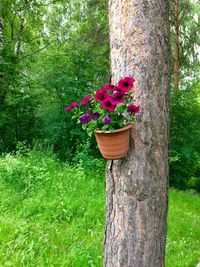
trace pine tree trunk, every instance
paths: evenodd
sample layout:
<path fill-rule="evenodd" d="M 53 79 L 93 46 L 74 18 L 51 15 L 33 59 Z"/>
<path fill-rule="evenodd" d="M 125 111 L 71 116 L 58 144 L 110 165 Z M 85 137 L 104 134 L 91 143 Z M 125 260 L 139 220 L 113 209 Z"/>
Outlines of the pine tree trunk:
<path fill-rule="evenodd" d="M 135 103 L 139 105 L 141 109 L 138 121 L 133 128 L 131 134 L 130 153 L 125 159 L 108 161 L 106 180 L 106 218 L 104 248 L 104 266 L 109 267 L 159 267 L 164 265 L 166 234 L 167 200 L 168 178 L 168 119 L 169 79 L 170 75 L 169 66 L 169 40 L 168 1 L 164 0 L 141 1 L 135 0 L 109 0 L 110 28 L 111 63 L 112 80 L 113 84 L 125 76 L 133 76 L 137 82 L 135 90 Z"/>
<path fill-rule="evenodd" d="M 179 0 L 175 0 L 174 5 L 174 10 L 175 28 L 174 45 L 174 92 L 176 93 L 179 89 L 180 71 L 180 63 L 179 48 L 180 44 L 179 39 L 179 28 L 180 24 L 179 19 L 179 11 L 180 9 Z"/>

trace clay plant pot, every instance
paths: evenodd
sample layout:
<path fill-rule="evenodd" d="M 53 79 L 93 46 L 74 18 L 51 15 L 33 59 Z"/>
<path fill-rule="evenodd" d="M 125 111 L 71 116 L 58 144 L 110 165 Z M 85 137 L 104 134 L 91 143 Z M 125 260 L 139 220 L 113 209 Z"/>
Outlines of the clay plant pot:
<path fill-rule="evenodd" d="M 107 131 L 104 132 L 100 130 L 96 130 L 95 132 L 95 136 L 98 144 L 98 146 L 103 157 L 109 160 L 120 159 L 126 156 L 128 152 L 129 148 L 130 130 L 130 128 L 133 126 L 130 124 L 122 128 L 118 129 L 113 132 Z"/>

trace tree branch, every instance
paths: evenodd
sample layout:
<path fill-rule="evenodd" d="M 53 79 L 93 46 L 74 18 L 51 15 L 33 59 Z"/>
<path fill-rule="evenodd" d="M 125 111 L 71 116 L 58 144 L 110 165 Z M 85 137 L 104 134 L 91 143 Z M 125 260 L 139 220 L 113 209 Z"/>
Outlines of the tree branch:
<path fill-rule="evenodd" d="M 58 41 L 56 40 L 58 39 L 54 40 L 43 47 L 33 52 L 22 57 L 17 60 L 17 62 L 21 61 L 21 60 L 34 55 L 38 53 L 46 48 L 52 44 L 52 43 Z"/>

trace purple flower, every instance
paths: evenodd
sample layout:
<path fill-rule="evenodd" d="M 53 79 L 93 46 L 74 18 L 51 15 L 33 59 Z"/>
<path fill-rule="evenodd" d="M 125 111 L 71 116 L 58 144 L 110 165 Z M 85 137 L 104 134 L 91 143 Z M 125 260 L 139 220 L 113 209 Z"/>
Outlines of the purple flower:
<path fill-rule="evenodd" d="M 93 114 L 92 113 L 92 118 L 93 120 L 97 120 L 100 116 L 101 115 L 97 112 Z"/>
<path fill-rule="evenodd" d="M 111 119 L 107 114 L 103 121 L 103 124 L 109 124 L 111 121 Z"/>
<path fill-rule="evenodd" d="M 91 117 L 90 114 L 86 113 L 88 114 L 84 114 L 79 117 L 79 120 L 83 123 L 89 123 L 91 121 Z"/>

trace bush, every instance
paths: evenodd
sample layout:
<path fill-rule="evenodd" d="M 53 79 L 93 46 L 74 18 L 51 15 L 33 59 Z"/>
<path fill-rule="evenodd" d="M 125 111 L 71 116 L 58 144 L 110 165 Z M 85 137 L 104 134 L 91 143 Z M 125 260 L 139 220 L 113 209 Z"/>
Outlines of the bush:
<path fill-rule="evenodd" d="M 179 91 L 177 94 L 172 96 L 171 103 L 171 109 L 170 146 L 170 164 L 170 185 L 182 189 L 195 189 L 200 191 L 200 104 L 199 99 L 200 87 L 199 85 L 194 88 L 186 90 Z"/>

